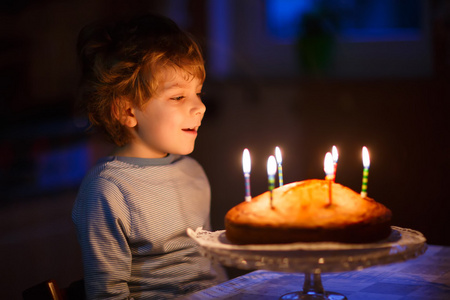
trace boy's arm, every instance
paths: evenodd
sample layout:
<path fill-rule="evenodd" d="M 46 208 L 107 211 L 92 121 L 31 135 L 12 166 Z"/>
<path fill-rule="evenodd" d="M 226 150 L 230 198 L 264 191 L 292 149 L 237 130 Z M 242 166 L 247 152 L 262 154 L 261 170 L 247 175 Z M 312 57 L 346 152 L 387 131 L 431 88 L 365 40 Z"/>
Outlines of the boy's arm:
<path fill-rule="evenodd" d="M 81 189 L 77 199 L 77 203 L 74 208 L 73 219 L 76 225 L 83 258 L 86 293 L 89 299 L 126 299 L 129 295 L 128 283 L 131 273 L 131 252 L 127 242 L 130 225 L 130 216 L 128 208 L 124 201 L 122 194 L 116 185 L 102 178 L 97 178 Z"/>

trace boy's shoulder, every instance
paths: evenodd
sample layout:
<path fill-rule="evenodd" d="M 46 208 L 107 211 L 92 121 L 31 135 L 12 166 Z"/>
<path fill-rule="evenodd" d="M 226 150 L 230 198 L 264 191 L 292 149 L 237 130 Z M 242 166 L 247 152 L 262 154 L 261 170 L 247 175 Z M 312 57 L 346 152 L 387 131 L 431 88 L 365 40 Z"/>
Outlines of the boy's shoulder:
<path fill-rule="evenodd" d="M 101 158 L 97 162 L 85 175 L 80 187 L 88 187 L 94 185 L 120 185 L 125 182 L 137 180 L 141 182 L 143 177 L 147 180 L 162 180 L 168 176 L 181 178 L 185 176 L 192 178 L 202 178 L 206 176 L 204 169 L 197 160 L 189 156 L 177 155 L 172 155 L 162 161 L 147 159 L 143 159 L 127 158 L 110 156 Z"/>
<path fill-rule="evenodd" d="M 196 167 L 202 168 L 197 160 L 189 156 L 181 155 L 176 155 L 170 154 L 169 156 L 159 159 L 150 159 L 130 157 L 107 156 L 99 159 L 93 167 L 89 170 L 88 175 L 100 176 L 102 174 L 106 174 L 112 172 L 127 172 L 130 170 L 146 169 L 154 167 L 181 167 L 186 166 L 191 168 Z"/>

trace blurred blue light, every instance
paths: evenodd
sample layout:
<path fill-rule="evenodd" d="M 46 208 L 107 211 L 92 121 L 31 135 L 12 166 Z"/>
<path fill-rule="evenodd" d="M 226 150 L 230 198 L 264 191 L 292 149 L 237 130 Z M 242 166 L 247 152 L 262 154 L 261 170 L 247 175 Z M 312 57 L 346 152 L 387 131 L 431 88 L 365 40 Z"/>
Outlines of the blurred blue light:
<path fill-rule="evenodd" d="M 79 143 L 62 148 L 53 150 L 43 153 L 38 157 L 37 166 L 37 180 L 39 189 L 44 190 L 61 189 L 68 188 L 79 185 L 82 179 L 88 170 L 90 159 L 90 152 L 86 143 Z"/>
<path fill-rule="evenodd" d="M 343 0 L 339 1 L 333 0 L 305 0 L 301 1 L 289 0 L 266 0 L 267 26 L 270 34 L 280 41 L 287 42 L 293 42 L 302 34 L 302 30 L 300 26 L 302 18 L 306 13 L 313 14 L 321 18 L 331 18 L 335 26 L 335 32 L 342 37 L 347 37 L 356 40 L 391 40 L 395 39 L 402 40 L 407 40 L 416 39 L 420 33 L 423 4 L 422 0 Z"/>
<path fill-rule="evenodd" d="M 301 16 L 305 13 L 311 11 L 314 7 L 314 1 L 310 0 L 299 1 L 297 0 L 266 0 L 267 18 L 267 24 L 270 32 L 276 37 L 280 39 L 291 39 L 299 35 Z"/>

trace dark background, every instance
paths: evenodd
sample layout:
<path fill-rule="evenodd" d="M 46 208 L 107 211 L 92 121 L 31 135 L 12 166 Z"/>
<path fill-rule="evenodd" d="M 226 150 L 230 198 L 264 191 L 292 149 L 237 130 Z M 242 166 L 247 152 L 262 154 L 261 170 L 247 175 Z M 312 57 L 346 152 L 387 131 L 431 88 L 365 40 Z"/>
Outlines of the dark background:
<path fill-rule="evenodd" d="M 323 177 L 323 157 L 335 144 L 340 154 L 336 181 L 359 191 L 362 177 L 361 146 L 367 146 L 371 156 L 368 194 L 394 211 L 393 225 L 420 230 L 431 244 L 450 245 L 449 216 L 450 149 L 449 145 L 450 81 L 450 1 L 416 1 L 418 26 L 415 34 L 387 34 L 382 38 L 369 35 L 355 36 L 338 27 L 330 31 L 304 31 L 296 40 L 279 36 L 287 30 L 272 27 L 269 6 L 273 1 L 195 1 L 183 0 L 161 1 L 111 1 L 64 0 L 11 1 L 0 3 L 0 102 L 0 180 L 1 195 L 0 208 L 0 268 L 2 299 L 19 299 L 23 289 L 49 278 L 55 278 L 62 287 L 82 277 L 81 257 L 70 215 L 72 206 L 81 178 L 99 157 L 107 154 L 112 149 L 98 135 L 85 133 L 86 121 L 75 114 L 74 107 L 78 74 L 74 48 L 77 34 L 84 25 L 101 17 L 153 10 L 166 14 L 200 39 L 205 53 L 208 77 L 204 87 L 207 111 L 193 156 L 202 164 L 209 177 L 212 190 L 212 223 L 215 230 L 223 229 L 223 218 L 227 210 L 244 199 L 244 186 L 241 162 L 243 148 L 249 148 L 252 158 L 252 195 L 263 193 L 267 186 L 266 161 L 277 145 L 283 150 L 285 182 Z M 318 36 L 325 37 L 317 49 L 311 41 Z M 304 57 L 308 47 L 315 48 L 313 57 Z"/>

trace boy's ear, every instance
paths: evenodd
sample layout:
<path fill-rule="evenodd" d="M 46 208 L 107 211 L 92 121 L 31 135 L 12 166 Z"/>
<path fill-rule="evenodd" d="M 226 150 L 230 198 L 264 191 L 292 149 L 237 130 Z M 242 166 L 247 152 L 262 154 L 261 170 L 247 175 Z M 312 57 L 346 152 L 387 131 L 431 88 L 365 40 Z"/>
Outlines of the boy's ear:
<path fill-rule="evenodd" d="M 121 118 L 120 122 L 124 125 L 131 128 L 136 126 L 137 124 L 137 120 L 134 113 L 135 108 L 131 107 L 129 108 L 127 108 Z"/>
<path fill-rule="evenodd" d="M 131 102 L 127 100 L 122 100 L 122 105 L 114 105 L 113 108 L 113 113 L 117 120 L 123 125 L 132 128 L 136 126 L 137 124 L 137 120 L 135 114 L 135 109 Z"/>

